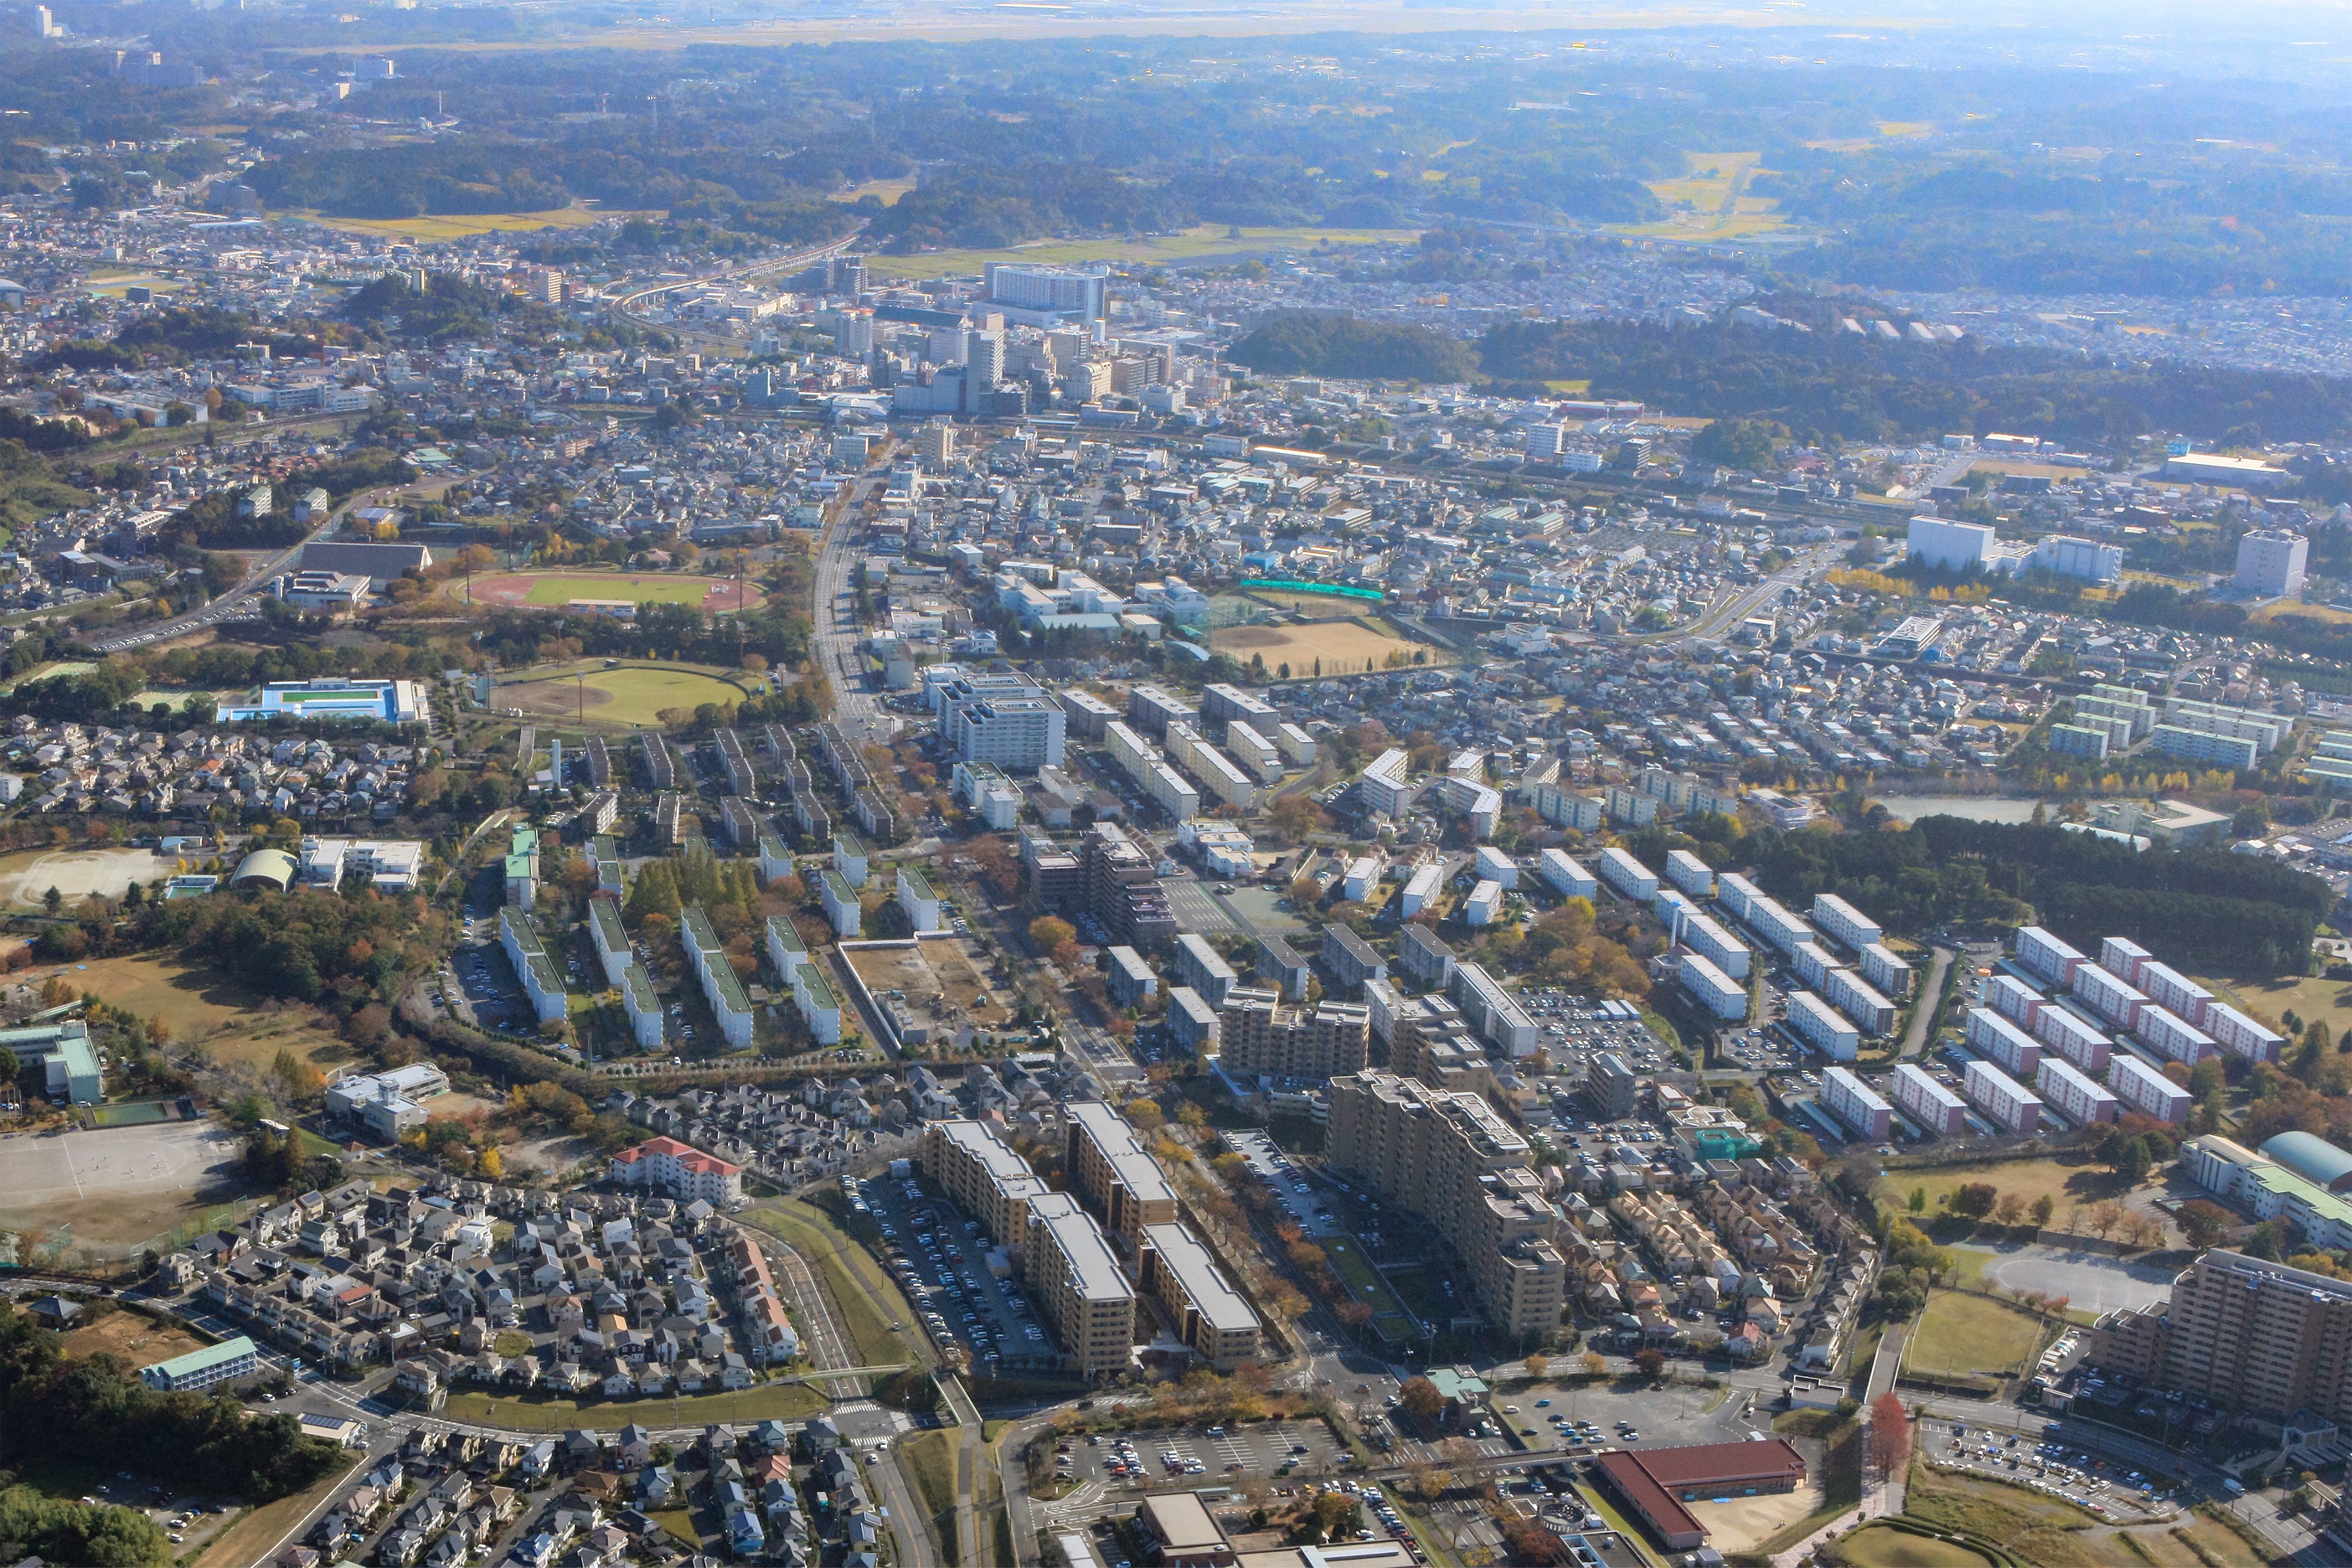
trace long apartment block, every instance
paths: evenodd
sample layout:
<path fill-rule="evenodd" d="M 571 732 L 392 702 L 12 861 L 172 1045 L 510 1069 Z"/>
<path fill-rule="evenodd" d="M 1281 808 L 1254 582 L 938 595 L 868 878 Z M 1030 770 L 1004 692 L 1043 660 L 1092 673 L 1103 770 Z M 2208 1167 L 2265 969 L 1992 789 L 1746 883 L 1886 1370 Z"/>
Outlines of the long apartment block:
<path fill-rule="evenodd" d="M 1008 1246 L 1021 1243 L 1026 1237 L 1029 1203 L 1051 1190 L 991 1126 L 973 1120 L 947 1120 L 927 1124 L 918 1154 L 922 1171 L 968 1214 L 977 1220 L 994 1242 Z"/>
<path fill-rule="evenodd" d="M 1332 1079 L 1328 1158 L 1331 1165 L 1357 1175 L 1376 1194 L 1421 1215 L 1461 1257 L 1480 1306 L 1498 1325 L 1513 1334 L 1548 1335 L 1557 1329 L 1566 1287 L 1567 1264 L 1552 1240 L 1558 1220 L 1530 1164 L 1531 1146 L 1476 1093 L 1441 1091 L 1390 1073 L 1368 1070 Z"/>
<path fill-rule="evenodd" d="M 1136 1291 L 1117 1261 L 1100 1227 L 1070 1194 L 1047 1191 L 1032 1197 L 1026 1205 L 1024 1272 L 1032 1293 L 1068 1360 L 1081 1373 L 1092 1377 L 1123 1371 L 1130 1363 L 1135 1338 Z"/>
<path fill-rule="evenodd" d="M 1092 1100 L 1069 1103 L 1063 1108 L 1066 1127 L 1066 1168 L 1072 1191 L 1115 1233 L 1132 1246 L 1144 1226 L 1167 1225 L 1178 1218 L 1178 1199 L 1157 1161 L 1142 1147 L 1129 1123 L 1107 1102 Z"/>
<path fill-rule="evenodd" d="M 1185 1344 L 1221 1372 L 1264 1355 L 1263 1331 L 1255 1311 L 1219 1268 L 1206 1247 L 1185 1225 L 1155 1224 L 1143 1226 L 1138 1240 L 1138 1275 L 1141 1291 L 1166 1315 Z"/>

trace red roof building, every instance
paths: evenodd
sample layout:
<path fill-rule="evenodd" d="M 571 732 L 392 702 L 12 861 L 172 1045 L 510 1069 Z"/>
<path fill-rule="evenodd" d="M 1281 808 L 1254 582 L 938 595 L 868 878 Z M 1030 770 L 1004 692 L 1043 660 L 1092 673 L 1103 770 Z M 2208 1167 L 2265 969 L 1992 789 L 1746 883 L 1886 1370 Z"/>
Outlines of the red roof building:
<path fill-rule="evenodd" d="M 741 1168 L 672 1138 L 658 1137 L 614 1154 L 610 1161 L 610 1178 L 619 1184 L 663 1193 L 684 1201 L 705 1200 L 717 1204 L 741 1200 Z"/>
<path fill-rule="evenodd" d="M 1806 1468 L 1801 1456 L 1785 1439 L 1775 1439 L 1703 1445 L 1644 1451 L 1616 1451 L 1601 1455 L 1592 1468 L 1596 1479 L 1646 1527 L 1667 1552 L 1693 1551 L 1705 1543 L 1706 1529 L 1684 1503 L 1790 1492 L 1802 1484 Z"/>

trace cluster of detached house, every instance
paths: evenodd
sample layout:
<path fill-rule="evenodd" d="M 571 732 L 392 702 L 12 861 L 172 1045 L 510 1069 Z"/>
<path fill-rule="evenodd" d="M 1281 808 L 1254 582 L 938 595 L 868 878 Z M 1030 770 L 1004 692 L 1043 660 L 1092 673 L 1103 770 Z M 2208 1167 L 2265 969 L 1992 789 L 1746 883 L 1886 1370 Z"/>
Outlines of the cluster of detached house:
<path fill-rule="evenodd" d="M 576 1193 L 561 1196 L 474 1182 L 443 1181 L 438 1190 L 377 1193 L 360 1181 L 275 1207 L 165 1260 L 166 1280 L 198 1287 L 207 1300 L 261 1336 L 331 1367 L 396 1362 L 395 1391 L 423 1407 L 437 1405 L 453 1382 L 615 1396 L 728 1390 L 751 1386 L 761 1367 L 795 1359 L 801 1348 L 757 1248 L 709 1202 L 627 1194 Z M 532 1342 L 530 1351 L 509 1355 L 496 1348 L 502 1335 L 520 1332 Z"/>
<path fill-rule="evenodd" d="M 411 747 L 364 742 L 340 750 L 328 741 L 188 730 L 173 734 L 41 721 L 22 713 L 9 721 L 0 763 L 19 771 L 16 786 L 37 811 L 107 812 L 144 816 L 202 816 L 225 800 L 245 810 L 267 810 L 307 821 L 319 818 L 393 819 L 406 796 L 415 752 Z M 6 784 L 0 784 L 0 798 L 16 799 Z"/>
<path fill-rule="evenodd" d="M 278 1568 L 316 1568 L 349 1558 L 387 1568 L 446 1568 L 478 1557 L 537 1505 L 501 1562 L 502 1568 L 612 1568 L 638 1554 L 676 1555 L 674 1542 L 652 1515 L 682 1507 L 703 1506 L 721 1521 L 730 1552 L 795 1568 L 829 1557 L 849 1568 L 875 1568 L 887 1525 L 831 1418 L 819 1416 L 796 1430 L 772 1419 L 742 1430 L 713 1425 L 675 1455 L 641 1426 L 536 1439 L 465 1430 L 411 1432 L 397 1455 L 383 1458 L 308 1531 L 303 1543 L 280 1552 Z"/>
<path fill-rule="evenodd" d="M 1866 1239 L 1821 1200 L 1812 1174 L 1795 1161 L 1753 1157 L 1697 1162 L 1679 1170 L 1657 1162 L 1638 1168 L 1581 1162 L 1568 1172 L 1560 1207 L 1571 1223 L 1559 1241 L 1569 1267 L 1570 1292 L 1591 1313 L 1661 1349 L 1675 1342 L 1691 1321 L 1729 1319 L 1725 1349 L 1733 1358 L 1753 1363 L 1767 1359 L 1823 1278 L 1825 1262 L 1844 1254 L 1873 1255 Z"/>

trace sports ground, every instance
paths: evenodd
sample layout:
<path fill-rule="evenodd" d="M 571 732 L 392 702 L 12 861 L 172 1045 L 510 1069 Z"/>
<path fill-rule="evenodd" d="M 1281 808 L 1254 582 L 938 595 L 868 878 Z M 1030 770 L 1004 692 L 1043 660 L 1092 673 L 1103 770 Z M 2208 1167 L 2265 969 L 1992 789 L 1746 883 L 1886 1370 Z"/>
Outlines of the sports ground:
<path fill-rule="evenodd" d="M 637 726 L 656 724 L 663 710 L 677 710 L 690 711 L 705 702 L 740 703 L 750 689 L 709 668 L 671 663 L 631 664 L 606 670 L 599 661 L 584 661 L 579 665 L 500 682 L 492 689 L 491 703 L 496 710 L 519 709 L 530 717 L 579 721 L 593 726 Z"/>
<path fill-rule="evenodd" d="M 656 603 L 686 605 L 712 615 L 758 607 L 765 598 L 759 587 L 728 579 L 661 574 L 575 574 L 530 572 L 474 578 L 469 593 L 476 601 L 509 607 L 616 609 Z"/>

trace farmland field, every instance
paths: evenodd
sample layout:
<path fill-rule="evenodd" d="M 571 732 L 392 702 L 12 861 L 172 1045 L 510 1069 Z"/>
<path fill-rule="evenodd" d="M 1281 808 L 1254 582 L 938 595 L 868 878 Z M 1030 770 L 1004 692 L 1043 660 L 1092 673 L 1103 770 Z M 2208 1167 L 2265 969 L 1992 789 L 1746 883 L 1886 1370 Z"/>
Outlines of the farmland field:
<path fill-rule="evenodd" d="M 656 724 L 660 712 L 672 709 L 691 710 L 705 702 L 738 703 L 749 694 L 744 687 L 707 667 L 667 663 L 626 666 L 610 670 L 579 665 L 550 673 L 539 672 L 493 687 L 490 704 L 497 709 L 520 708 L 530 716 L 570 721 L 577 715 L 590 724 L 635 726 Z"/>
<path fill-rule="evenodd" d="M 459 239 L 499 231 L 522 231 L 587 226 L 604 217 L 626 216 L 624 213 L 605 213 L 575 206 L 538 212 L 470 215 L 436 215 L 392 219 L 378 219 L 328 216 L 310 210 L 297 209 L 286 215 L 329 228 L 386 237 L 399 237 L 424 239 Z"/>
<path fill-rule="evenodd" d="M 1310 678 L 1320 659 L 1322 673 L 1362 672 L 1368 660 L 1377 668 L 1386 668 L 1389 656 L 1401 651 L 1408 660 L 1424 653 L 1429 666 L 1449 662 L 1444 649 L 1405 640 L 1367 620 L 1339 620 L 1286 626 L 1239 626 L 1213 630 L 1209 637 L 1212 649 L 1246 662 L 1255 655 L 1270 671 L 1288 663 L 1294 678 Z"/>
<path fill-rule="evenodd" d="M 1307 250 L 1325 242 L 1335 246 L 1407 242 L 1418 238 L 1418 230 L 1276 227 L 1244 227 L 1234 238 L 1223 225 L 1200 225 L 1178 235 L 1133 240 L 1108 239 L 1037 241 L 1000 250 L 950 250 L 900 257 L 877 255 L 867 258 L 869 274 L 918 279 L 981 271 L 987 262 L 1013 262 L 1063 267 L 1087 260 L 1188 262 L 1252 255 L 1281 249 Z"/>

